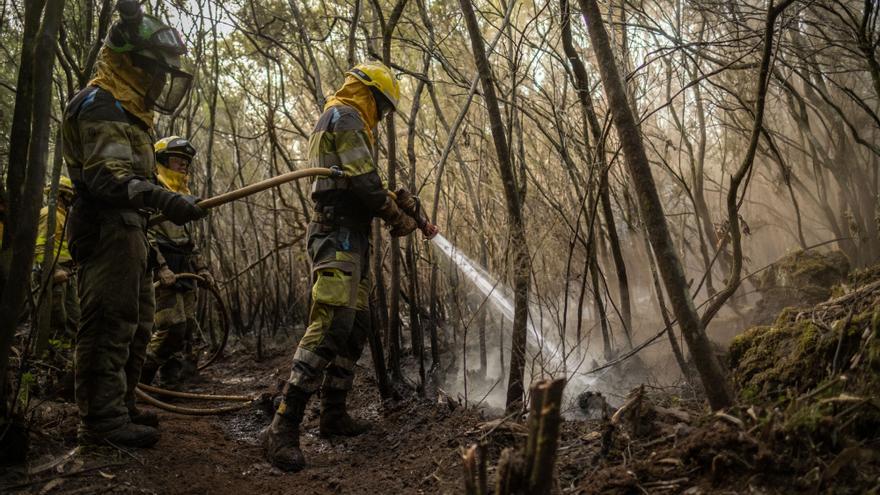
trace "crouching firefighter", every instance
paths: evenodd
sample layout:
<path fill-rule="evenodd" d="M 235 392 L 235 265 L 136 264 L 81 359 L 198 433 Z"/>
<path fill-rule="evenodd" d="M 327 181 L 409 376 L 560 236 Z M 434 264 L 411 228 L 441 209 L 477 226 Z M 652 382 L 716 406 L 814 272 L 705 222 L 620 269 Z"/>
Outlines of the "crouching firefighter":
<path fill-rule="evenodd" d="M 199 332 L 199 326 L 196 318 L 197 282 L 191 279 L 176 279 L 176 273 L 193 273 L 202 277 L 206 284 L 213 285 L 213 278 L 196 245 L 191 224 L 179 225 L 167 220 L 149 228 L 148 234 L 156 256 L 157 274 L 159 286 L 156 290 L 156 311 L 154 321 L 155 329 L 147 349 L 147 356 L 141 375 L 141 382 L 150 384 L 159 371 L 160 385 L 166 388 L 177 388 L 182 380 L 196 372 L 196 360 L 193 350 L 193 339 Z M 171 136 L 159 140 L 154 146 L 159 184 L 172 192 L 189 195 L 189 170 L 197 151 L 187 139 L 177 136 Z"/>
<path fill-rule="evenodd" d="M 311 195 L 315 208 L 314 217 L 308 228 L 308 253 L 312 268 L 312 301 L 307 329 L 294 354 L 291 375 L 283 390 L 283 397 L 270 426 L 264 433 L 263 442 L 268 460 L 283 471 L 301 470 L 306 464 L 299 442 L 300 427 L 309 398 L 320 389 L 321 402 L 320 431 L 322 436 L 338 435 L 353 436 L 366 432 L 368 425 L 352 418 L 346 410 L 346 398 L 352 386 L 355 365 L 361 355 L 371 324 L 368 302 L 370 288 L 369 261 L 371 219 L 378 216 L 384 220 L 392 236 L 406 236 L 419 227 L 427 238 L 433 237 L 439 231 L 422 213 L 416 198 L 403 193 L 409 200 L 405 212 L 384 187 L 372 157 L 375 144 L 372 130 L 387 113 L 396 109 L 400 94 L 399 85 L 390 70 L 380 62 L 368 62 L 356 66 L 347 73 L 344 84 L 327 102 L 310 138 L 308 160 L 311 167 L 337 167 L 345 173 L 342 178 L 319 178 L 314 182 Z"/>
<path fill-rule="evenodd" d="M 62 124 L 64 157 L 78 195 L 68 222 L 71 255 L 79 268 L 79 290 L 81 298 L 81 320 L 75 345 L 75 395 L 80 417 L 79 443 L 147 447 L 159 440 L 156 415 L 140 412 L 135 406 L 135 393 L 153 324 L 154 296 L 148 257 L 147 221 L 150 214 L 157 210 L 179 225 L 205 216 L 207 211 L 195 205 L 197 198 L 170 191 L 153 183 L 155 170 L 153 127 L 154 112 L 173 113 L 188 92 L 193 77 L 181 69 L 181 59 L 187 50 L 177 31 L 142 11 L 137 0 L 121 0 L 116 4 L 121 18 L 112 25 L 98 58 L 95 78 L 66 105 Z"/>

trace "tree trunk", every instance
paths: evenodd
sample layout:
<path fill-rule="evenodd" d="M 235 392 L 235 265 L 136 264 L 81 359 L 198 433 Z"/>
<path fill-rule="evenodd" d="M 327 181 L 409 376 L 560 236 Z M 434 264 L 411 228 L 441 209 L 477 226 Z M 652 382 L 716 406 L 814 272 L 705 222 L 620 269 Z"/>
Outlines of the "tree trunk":
<path fill-rule="evenodd" d="M 60 125 L 56 131 L 55 146 L 53 153 L 53 166 L 50 178 L 50 187 L 47 199 L 47 231 L 45 235 L 46 240 L 43 249 L 43 260 L 39 277 L 39 283 L 40 291 L 37 297 L 38 305 L 36 326 L 37 330 L 37 337 L 34 349 L 35 356 L 42 356 L 48 345 L 51 332 L 51 310 L 53 303 L 53 277 L 58 253 L 55 248 L 55 239 L 66 233 L 56 231 L 57 221 L 57 195 L 63 163 L 62 142 L 62 135 Z"/>
<path fill-rule="evenodd" d="M 12 135 L 11 139 L 22 138 L 24 142 L 12 141 L 9 149 L 27 144 L 23 186 L 8 205 L 12 216 L 16 220 L 12 226 L 11 256 L 8 277 L 5 282 L 0 300 L 0 413 L 6 414 L 7 401 L 11 399 L 6 379 L 9 355 L 17 321 L 25 300 L 34 253 L 38 219 L 47 161 L 52 95 L 52 72 L 55 60 L 55 46 L 65 0 L 48 0 L 40 24 L 41 6 L 38 2 L 32 3 L 26 14 L 26 24 L 32 27 L 39 23 L 39 29 L 33 40 L 31 51 L 22 51 L 20 70 L 33 70 L 30 77 L 19 75 L 19 81 L 25 81 L 25 86 L 18 86 L 26 97 L 16 101 L 15 114 L 22 117 L 29 127 L 19 135 Z M 23 156 L 20 151 L 15 154 L 10 153 L 10 158 Z M 28 59 L 42 61 L 38 64 L 27 63 Z M 19 112 L 18 104 L 28 105 Z M 13 180 L 10 176 L 7 185 Z"/>
<path fill-rule="evenodd" d="M 732 405 L 733 399 L 728 382 L 712 349 L 693 304 L 682 265 L 675 249 L 667 224 L 663 207 L 652 175 L 640 132 L 630 107 L 625 88 L 618 72 L 614 57 L 596 0 L 579 0 L 599 66 L 601 77 L 633 186 L 639 198 L 639 208 L 649 234 L 649 239 L 656 256 L 662 277 L 674 312 L 695 362 L 712 408 L 719 409 Z"/>
<path fill-rule="evenodd" d="M 611 206 L 608 178 L 609 169 L 606 162 L 603 131 L 595 111 L 590 92 L 589 78 L 585 67 L 573 43 L 570 20 L 570 6 L 568 0 L 561 0 L 563 47 L 571 65 L 583 121 L 583 136 L 585 142 L 589 142 L 591 136 L 595 149 L 591 167 L 598 175 L 598 192 L 604 218 L 609 237 L 609 243 L 615 266 L 621 305 L 621 318 L 628 347 L 632 348 L 631 331 L 632 327 L 631 302 L 628 277 Z"/>
<path fill-rule="evenodd" d="M 459 0 L 468 30 L 474 58 L 480 78 L 499 165 L 499 170 L 503 183 L 509 223 L 509 247 L 513 251 L 514 307 L 514 314 L 510 368 L 507 393 L 506 408 L 511 411 L 520 408 L 524 394 L 524 370 L 527 335 L 528 299 L 530 280 L 530 260 L 526 238 L 525 228 L 519 191 L 517 187 L 504 126 L 498 101 L 495 91 L 494 80 L 486 53 L 485 47 L 471 0 Z"/>

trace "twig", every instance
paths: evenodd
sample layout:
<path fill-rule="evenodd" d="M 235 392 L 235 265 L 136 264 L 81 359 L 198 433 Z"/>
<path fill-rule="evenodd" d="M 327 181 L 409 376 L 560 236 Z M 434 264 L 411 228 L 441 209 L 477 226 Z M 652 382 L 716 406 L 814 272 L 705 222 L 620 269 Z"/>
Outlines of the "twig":
<path fill-rule="evenodd" d="M 850 324 L 852 320 L 854 313 L 855 309 L 855 305 L 851 306 L 851 307 L 844 323 L 840 328 L 840 333 L 834 355 L 832 362 L 832 374 L 836 374 L 839 369 L 838 363 L 840 354 L 847 328 Z"/>

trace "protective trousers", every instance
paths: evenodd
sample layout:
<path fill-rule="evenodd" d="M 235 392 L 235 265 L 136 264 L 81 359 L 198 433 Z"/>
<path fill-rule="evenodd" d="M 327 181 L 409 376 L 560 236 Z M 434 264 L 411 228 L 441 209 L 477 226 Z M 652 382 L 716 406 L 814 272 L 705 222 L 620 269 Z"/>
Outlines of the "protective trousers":
<path fill-rule="evenodd" d="M 313 222 L 309 225 L 308 250 L 312 267 L 312 305 L 307 329 L 299 344 L 294 356 L 289 385 L 307 394 L 312 394 L 320 388 L 324 391 L 349 391 L 352 387 L 355 365 L 360 357 L 370 330 L 371 322 L 368 303 L 370 287 L 369 264 L 369 227 L 356 229 Z"/>
<path fill-rule="evenodd" d="M 156 290 L 156 299 L 155 330 L 147 348 L 147 361 L 145 368 L 161 369 L 169 360 L 186 358 L 191 348 L 191 339 L 200 332 L 196 316 L 197 291 L 193 289 L 180 290 L 174 287 L 165 288 L 161 287 Z M 163 376 L 163 380 L 168 377 Z"/>
<path fill-rule="evenodd" d="M 148 245 L 143 222 L 138 222 L 131 212 L 122 217 L 115 215 L 104 218 L 97 232 L 80 241 L 74 255 L 80 267 L 79 282 L 82 318 L 77 335 L 75 354 L 75 395 L 83 428 L 95 432 L 108 431 L 129 423 L 129 410 L 134 407 L 134 393 L 144 361 L 152 327 L 155 306 L 151 275 L 148 270 Z"/>

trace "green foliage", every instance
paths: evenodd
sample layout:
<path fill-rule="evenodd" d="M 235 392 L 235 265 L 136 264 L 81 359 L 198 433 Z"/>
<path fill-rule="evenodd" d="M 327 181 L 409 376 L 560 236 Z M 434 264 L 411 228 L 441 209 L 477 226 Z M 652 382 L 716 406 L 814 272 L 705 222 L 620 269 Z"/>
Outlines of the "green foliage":
<path fill-rule="evenodd" d="M 49 339 L 48 343 L 51 347 L 57 351 L 66 351 L 72 349 L 72 344 L 70 340 L 61 338 L 63 339 Z"/>

